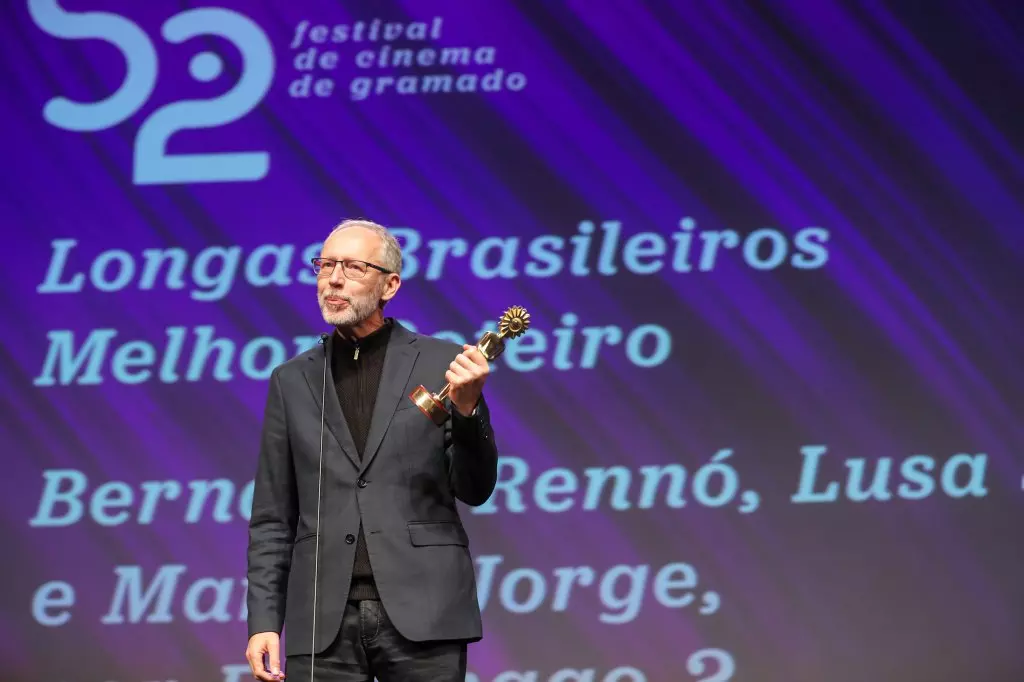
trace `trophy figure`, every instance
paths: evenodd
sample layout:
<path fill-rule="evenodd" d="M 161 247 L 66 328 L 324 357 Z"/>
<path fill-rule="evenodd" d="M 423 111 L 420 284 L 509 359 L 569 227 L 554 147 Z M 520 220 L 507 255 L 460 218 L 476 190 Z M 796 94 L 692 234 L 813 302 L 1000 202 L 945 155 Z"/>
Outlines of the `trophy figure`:
<path fill-rule="evenodd" d="M 488 361 L 492 361 L 502 354 L 505 348 L 505 340 L 515 338 L 526 332 L 530 323 L 530 315 L 522 306 L 512 306 L 503 313 L 498 323 L 498 333 L 489 330 L 479 340 L 476 347 Z M 413 390 L 408 396 L 424 414 L 438 426 L 442 426 L 450 417 L 450 413 L 443 403 L 447 397 L 451 388 L 450 383 L 444 386 L 439 393 L 433 394 L 422 385 Z"/>

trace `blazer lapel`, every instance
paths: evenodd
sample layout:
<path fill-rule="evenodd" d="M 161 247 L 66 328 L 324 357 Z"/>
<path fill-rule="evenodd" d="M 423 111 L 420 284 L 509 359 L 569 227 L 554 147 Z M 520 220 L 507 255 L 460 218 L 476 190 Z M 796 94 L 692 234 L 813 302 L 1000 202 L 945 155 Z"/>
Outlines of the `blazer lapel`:
<path fill-rule="evenodd" d="M 326 379 L 325 383 L 324 362 L 309 362 L 303 373 L 312 394 L 318 410 L 322 411 L 325 424 L 355 467 L 360 468 L 359 457 L 347 423 L 343 415 L 335 387 L 330 360 L 330 354 L 333 350 L 335 334 L 331 334 L 325 346 L 325 353 L 327 354 Z"/>
<path fill-rule="evenodd" d="M 415 364 L 418 352 L 411 342 L 415 337 L 396 321 L 390 337 L 368 435 L 362 464 L 360 468 L 360 476 L 365 472 L 375 457 L 385 434 L 391 423 L 392 417 L 404 396 L 404 388 Z"/>

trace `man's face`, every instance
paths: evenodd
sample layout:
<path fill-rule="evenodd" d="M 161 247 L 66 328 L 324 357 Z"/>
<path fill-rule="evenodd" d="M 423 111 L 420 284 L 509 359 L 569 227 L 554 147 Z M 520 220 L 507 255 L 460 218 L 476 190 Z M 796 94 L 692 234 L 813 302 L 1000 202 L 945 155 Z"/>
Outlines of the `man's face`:
<path fill-rule="evenodd" d="M 369 267 L 361 279 L 349 279 L 345 274 L 343 265 L 339 262 L 329 273 L 326 268 L 320 272 L 317 282 L 318 300 L 324 321 L 332 326 L 353 327 L 363 322 L 376 311 L 387 285 L 387 274 Z M 358 227 L 352 227 L 337 232 L 323 244 L 321 258 L 338 261 L 353 259 L 381 265 L 379 258 L 383 247 L 380 238 L 372 232 Z"/>

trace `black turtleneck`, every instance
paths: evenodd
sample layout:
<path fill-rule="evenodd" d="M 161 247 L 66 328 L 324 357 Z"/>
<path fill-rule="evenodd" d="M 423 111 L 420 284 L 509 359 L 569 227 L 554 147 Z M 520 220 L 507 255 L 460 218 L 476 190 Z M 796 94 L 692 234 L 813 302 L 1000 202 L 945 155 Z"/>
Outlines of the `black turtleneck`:
<path fill-rule="evenodd" d="M 358 454 L 362 460 L 377 395 L 393 321 L 388 317 L 382 327 L 357 340 L 347 339 L 335 332 L 332 354 L 332 374 L 339 401 Z M 348 599 L 379 599 L 372 573 L 363 530 L 360 526 L 356 548 L 352 584 Z"/>

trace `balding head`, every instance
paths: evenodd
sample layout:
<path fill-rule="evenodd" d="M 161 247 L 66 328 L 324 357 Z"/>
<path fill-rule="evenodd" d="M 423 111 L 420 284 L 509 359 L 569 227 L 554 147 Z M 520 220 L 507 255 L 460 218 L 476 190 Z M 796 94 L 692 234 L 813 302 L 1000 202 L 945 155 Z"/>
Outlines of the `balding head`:
<path fill-rule="evenodd" d="M 400 246 L 393 234 L 385 227 L 372 221 L 361 219 L 350 219 L 342 222 L 334 228 L 325 241 L 325 248 L 330 239 L 345 230 L 358 229 L 369 231 L 378 237 L 380 243 L 379 248 L 375 256 L 375 262 L 388 270 L 400 274 L 402 267 L 402 255 Z"/>

